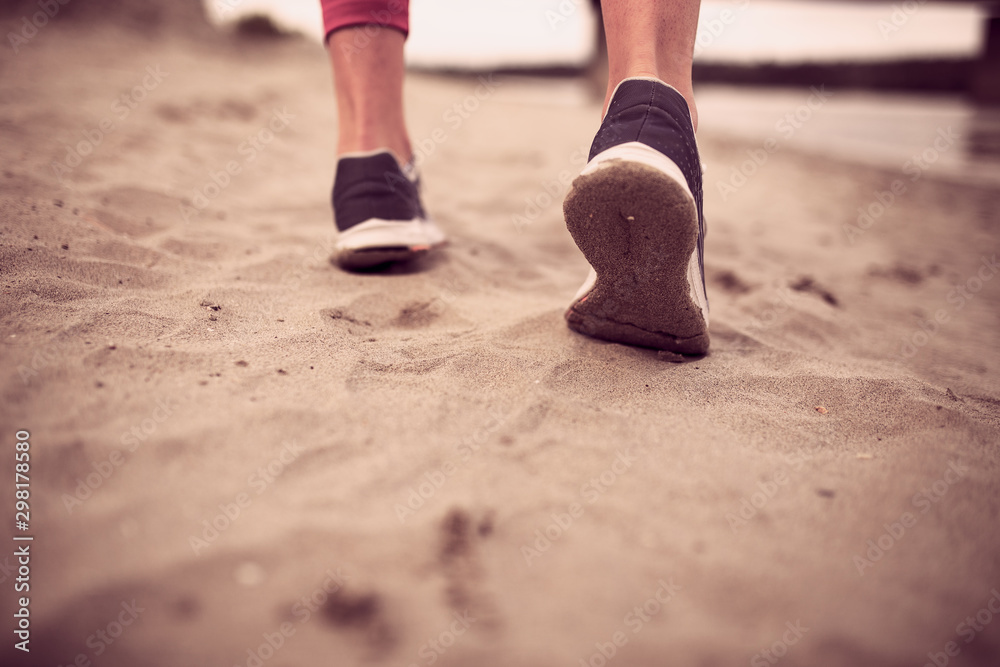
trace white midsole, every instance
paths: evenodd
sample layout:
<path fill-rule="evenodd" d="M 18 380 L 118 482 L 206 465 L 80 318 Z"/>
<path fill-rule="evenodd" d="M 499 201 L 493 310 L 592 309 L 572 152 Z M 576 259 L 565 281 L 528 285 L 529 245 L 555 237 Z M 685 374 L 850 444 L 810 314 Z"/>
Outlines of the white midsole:
<path fill-rule="evenodd" d="M 680 167 L 672 160 L 662 153 L 641 142 L 628 142 L 611 147 L 596 156 L 582 169 L 581 176 L 587 175 L 612 165 L 619 160 L 641 163 L 656 169 L 678 183 L 694 204 L 694 197 Z M 696 247 L 690 256 L 687 269 L 687 277 L 691 299 L 700 309 L 707 326 L 709 318 L 709 308 Z M 596 283 L 597 273 L 592 267 L 586 279 L 574 298 L 574 303 L 590 292 Z"/>
<path fill-rule="evenodd" d="M 432 221 L 421 218 L 415 218 L 407 221 L 385 220 L 373 218 L 339 233 L 334 249 L 338 252 L 396 246 L 414 247 L 439 245 L 445 241 L 445 235 Z"/>

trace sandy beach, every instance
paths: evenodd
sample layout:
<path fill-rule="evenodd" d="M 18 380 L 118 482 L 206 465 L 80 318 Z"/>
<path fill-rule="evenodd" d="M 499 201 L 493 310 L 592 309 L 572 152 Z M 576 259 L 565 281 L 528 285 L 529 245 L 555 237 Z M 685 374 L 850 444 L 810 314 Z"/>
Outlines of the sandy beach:
<path fill-rule="evenodd" d="M 997 261 L 1000 197 L 995 187 L 934 178 L 932 169 L 865 166 L 799 150 L 779 131 L 762 141 L 734 139 L 715 123 L 701 127 L 712 347 L 708 356 L 679 364 L 653 351 L 594 341 L 566 329 L 562 314 L 588 269 L 562 222 L 561 202 L 599 124 L 601 99 L 581 80 L 410 74 L 405 97 L 428 210 L 452 240 L 440 255 L 381 273 L 345 273 L 328 262 L 335 232 L 329 207 L 337 129 L 328 64 L 320 47 L 302 40 L 197 39 L 70 24 L 47 26 L 20 49 L 2 51 L 0 242 L 3 467 L 12 482 L 17 430 L 30 432 L 30 654 L 14 649 L 16 542 L 3 555 L 3 665 L 293 667 L 309 665 L 722 666 L 996 665 L 1000 659 L 1000 281 Z M 943 153 L 970 139 L 941 131 L 925 148 Z M 14 486 L 5 480 L 5 517 L 14 536 Z"/>

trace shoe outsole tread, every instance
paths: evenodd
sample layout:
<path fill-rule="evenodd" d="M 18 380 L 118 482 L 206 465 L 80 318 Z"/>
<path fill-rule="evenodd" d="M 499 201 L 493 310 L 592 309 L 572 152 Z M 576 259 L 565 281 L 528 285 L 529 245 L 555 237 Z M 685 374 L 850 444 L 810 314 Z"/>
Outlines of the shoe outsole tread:
<path fill-rule="evenodd" d="M 689 355 L 704 355 L 710 346 L 706 319 L 692 297 L 688 274 L 688 262 L 697 245 L 699 230 L 697 209 L 689 191 L 675 180 L 654 168 L 641 163 L 616 160 L 591 173 L 577 177 L 564 203 L 564 215 L 570 233 L 597 274 L 597 280 L 592 289 L 570 306 L 565 319 L 572 330 L 595 338 Z"/>

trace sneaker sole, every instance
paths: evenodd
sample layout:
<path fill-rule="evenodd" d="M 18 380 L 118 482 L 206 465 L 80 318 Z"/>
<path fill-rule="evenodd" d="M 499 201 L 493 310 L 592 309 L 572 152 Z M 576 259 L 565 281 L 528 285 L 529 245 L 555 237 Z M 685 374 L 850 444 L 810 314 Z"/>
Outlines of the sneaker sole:
<path fill-rule="evenodd" d="M 659 169 L 637 161 L 611 159 L 584 171 L 574 182 L 564 204 L 565 219 L 570 233 L 596 273 L 596 280 L 591 288 L 571 305 L 565 316 L 570 328 L 582 334 L 605 340 L 689 355 L 704 355 L 710 346 L 706 315 L 696 301 L 693 287 L 689 278 L 699 232 L 696 204 L 687 187 Z"/>
<path fill-rule="evenodd" d="M 369 268 L 383 264 L 412 260 L 444 244 L 446 240 L 443 233 L 431 221 L 420 219 L 405 221 L 390 221 L 371 219 L 355 226 L 340 234 L 334 249 L 334 259 L 342 268 L 351 270 Z"/>

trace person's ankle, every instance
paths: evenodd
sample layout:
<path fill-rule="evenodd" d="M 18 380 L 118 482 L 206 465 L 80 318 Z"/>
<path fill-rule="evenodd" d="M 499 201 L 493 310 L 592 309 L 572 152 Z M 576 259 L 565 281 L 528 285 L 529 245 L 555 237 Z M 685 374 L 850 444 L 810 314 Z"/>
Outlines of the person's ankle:
<path fill-rule="evenodd" d="M 411 145 L 407 137 L 390 137 L 383 135 L 365 135 L 348 138 L 342 138 L 338 143 L 337 154 L 342 155 L 350 153 L 363 153 L 387 149 L 392 153 L 402 167 L 413 159 Z"/>

